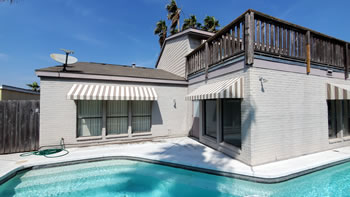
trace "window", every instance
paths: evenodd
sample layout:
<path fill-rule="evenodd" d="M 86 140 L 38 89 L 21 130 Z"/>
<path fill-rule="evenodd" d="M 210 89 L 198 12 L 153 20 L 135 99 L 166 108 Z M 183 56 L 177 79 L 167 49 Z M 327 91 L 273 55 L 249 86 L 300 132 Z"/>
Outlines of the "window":
<path fill-rule="evenodd" d="M 102 102 L 100 101 L 79 101 L 78 104 L 78 137 L 89 136 L 101 136 L 102 132 Z"/>
<path fill-rule="evenodd" d="M 241 146 L 241 100 L 235 99 L 223 99 L 222 102 L 222 141 L 229 144 L 240 148 Z"/>
<path fill-rule="evenodd" d="M 128 102 L 126 101 L 107 101 L 107 113 L 106 117 L 107 125 L 107 135 L 114 134 L 127 134 L 128 132 Z"/>
<path fill-rule="evenodd" d="M 150 131 L 151 127 L 151 102 L 149 101 L 135 101 L 133 102 L 132 103 L 132 132 L 134 133 L 145 132 Z"/>
<path fill-rule="evenodd" d="M 134 133 L 147 132 L 151 132 L 151 127 L 152 101 L 119 101 L 78 101 L 77 104 L 77 126 L 78 130 L 77 133 L 77 137 L 94 136 L 111 135 L 128 134 L 129 128 L 131 125 L 131 131 Z M 105 134 L 102 134 L 102 130 L 104 127 L 106 131 Z"/>
<path fill-rule="evenodd" d="M 340 138 L 341 136 L 341 132 L 343 129 L 343 123 L 342 116 L 344 117 L 343 107 L 344 101 L 334 100 L 329 100 L 327 101 L 328 111 L 328 118 L 329 138 L 331 139 L 336 138 Z"/>
<path fill-rule="evenodd" d="M 344 101 L 345 106 L 344 107 L 344 111 L 345 109 L 344 114 L 345 112 L 344 117 L 344 124 L 345 126 L 343 136 L 349 136 L 350 134 L 350 100 L 345 100 L 347 101 Z"/>
<path fill-rule="evenodd" d="M 205 106 L 204 109 L 205 123 L 205 127 L 204 134 L 211 137 L 216 139 L 217 137 L 217 107 L 216 100 L 205 100 L 204 103 Z"/>

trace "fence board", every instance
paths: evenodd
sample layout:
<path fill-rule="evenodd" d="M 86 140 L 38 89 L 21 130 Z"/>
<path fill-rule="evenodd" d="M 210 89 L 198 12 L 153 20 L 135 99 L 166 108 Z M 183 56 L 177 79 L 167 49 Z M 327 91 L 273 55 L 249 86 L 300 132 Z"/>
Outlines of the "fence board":
<path fill-rule="evenodd" d="M 9 153 L 22 152 L 36 150 L 39 148 L 39 109 L 40 105 L 39 101 L 0 101 L 0 154 L 5 154 Z"/>

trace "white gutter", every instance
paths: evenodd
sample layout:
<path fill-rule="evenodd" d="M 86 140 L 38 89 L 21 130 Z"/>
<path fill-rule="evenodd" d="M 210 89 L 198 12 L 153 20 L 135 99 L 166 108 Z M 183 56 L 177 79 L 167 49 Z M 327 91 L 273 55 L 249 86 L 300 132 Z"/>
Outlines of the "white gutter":
<path fill-rule="evenodd" d="M 144 83 L 160 83 L 165 84 L 184 85 L 188 85 L 188 81 L 175 80 L 155 79 L 136 77 L 115 76 L 100 75 L 88 74 L 67 73 L 63 72 L 58 72 L 40 71 L 36 71 L 36 75 L 39 77 L 50 77 L 61 78 L 82 79 L 105 80 L 114 81 L 116 81 L 135 82 Z"/>

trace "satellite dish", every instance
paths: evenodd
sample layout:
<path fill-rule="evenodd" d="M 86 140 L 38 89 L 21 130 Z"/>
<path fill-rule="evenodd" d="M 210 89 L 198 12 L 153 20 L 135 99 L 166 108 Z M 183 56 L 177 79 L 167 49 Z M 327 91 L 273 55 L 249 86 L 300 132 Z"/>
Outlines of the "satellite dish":
<path fill-rule="evenodd" d="M 60 49 L 65 52 L 65 56 L 64 54 L 54 54 L 56 53 L 50 54 L 50 56 L 51 58 L 56 61 L 60 63 L 63 63 L 63 71 L 66 71 L 66 68 L 68 64 L 73 64 L 77 62 L 78 60 L 78 59 L 72 56 L 69 56 L 69 54 L 73 54 L 74 52 L 75 51 L 64 49 Z"/>
<path fill-rule="evenodd" d="M 66 64 L 66 55 L 62 54 L 59 54 L 53 53 L 49 55 L 51 56 L 50 57 L 54 60 L 60 63 Z M 67 63 L 68 64 L 73 64 L 77 62 L 78 60 L 78 59 L 72 56 L 68 56 Z"/>

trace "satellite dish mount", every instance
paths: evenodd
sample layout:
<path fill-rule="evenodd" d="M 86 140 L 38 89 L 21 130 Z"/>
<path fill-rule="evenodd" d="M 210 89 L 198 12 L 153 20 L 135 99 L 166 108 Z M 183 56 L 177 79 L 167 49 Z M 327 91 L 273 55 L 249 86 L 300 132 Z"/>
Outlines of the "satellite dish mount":
<path fill-rule="evenodd" d="M 65 72 L 68 70 L 66 69 L 68 65 L 69 64 L 73 64 L 77 62 L 78 60 L 78 59 L 72 56 L 69 56 L 69 55 L 74 53 L 74 51 L 65 49 L 61 49 L 65 54 L 66 55 L 60 54 L 50 54 L 51 58 L 58 62 L 63 64 L 63 68 L 62 71 Z"/>
<path fill-rule="evenodd" d="M 69 54 L 74 54 L 74 51 L 65 49 L 60 49 L 65 52 L 66 56 L 65 63 L 63 65 L 63 70 L 62 71 L 66 72 L 67 71 L 66 68 L 68 65 L 68 58 Z"/>

